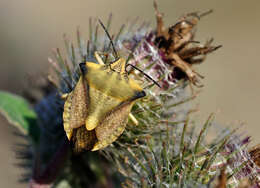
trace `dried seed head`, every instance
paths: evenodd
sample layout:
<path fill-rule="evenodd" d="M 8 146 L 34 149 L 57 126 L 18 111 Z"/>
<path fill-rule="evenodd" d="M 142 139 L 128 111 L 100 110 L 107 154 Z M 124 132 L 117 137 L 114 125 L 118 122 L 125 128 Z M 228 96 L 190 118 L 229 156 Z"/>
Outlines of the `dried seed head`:
<path fill-rule="evenodd" d="M 202 76 L 193 69 L 192 65 L 200 63 L 205 60 L 206 55 L 216 50 L 222 46 L 211 46 L 212 40 L 203 45 L 197 46 L 195 45 L 200 42 L 194 41 L 195 33 L 194 29 L 201 17 L 205 16 L 213 11 L 210 11 L 200 14 L 198 12 L 192 13 L 187 14 L 180 18 L 178 22 L 174 25 L 167 28 L 164 25 L 163 19 L 163 15 L 158 11 L 158 7 L 155 1 L 154 6 L 156 14 L 157 24 L 154 43 L 159 49 L 162 53 L 164 61 L 171 65 L 173 68 L 172 74 L 172 78 L 178 80 L 184 78 L 188 79 L 193 84 L 201 88 L 200 79 L 204 77 Z"/>

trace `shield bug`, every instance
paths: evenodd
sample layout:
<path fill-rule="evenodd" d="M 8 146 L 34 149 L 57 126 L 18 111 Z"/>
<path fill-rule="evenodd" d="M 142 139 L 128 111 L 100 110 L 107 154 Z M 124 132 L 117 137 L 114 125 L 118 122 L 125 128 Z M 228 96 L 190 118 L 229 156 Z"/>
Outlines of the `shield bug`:
<path fill-rule="evenodd" d="M 80 65 L 81 75 L 74 89 L 71 93 L 65 95 L 66 100 L 64 105 L 63 120 L 64 129 L 68 139 L 74 144 L 74 151 L 79 152 L 83 150 L 90 150 L 94 151 L 104 148 L 116 140 L 123 132 L 127 123 L 129 115 L 133 118 L 130 114 L 132 106 L 133 106 L 137 99 L 144 97 L 146 95 L 143 89 L 133 78 L 129 77 L 126 71 L 126 60 L 123 58 L 118 58 L 118 56 L 111 39 L 103 24 L 101 24 L 110 40 L 112 45 L 116 60 L 107 64 L 104 63 L 96 51 L 95 56 L 98 63 L 90 62 L 81 63 Z M 140 70 L 132 65 L 132 67 L 140 71 Z M 152 79 L 149 76 L 144 73 L 148 78 Z"/>

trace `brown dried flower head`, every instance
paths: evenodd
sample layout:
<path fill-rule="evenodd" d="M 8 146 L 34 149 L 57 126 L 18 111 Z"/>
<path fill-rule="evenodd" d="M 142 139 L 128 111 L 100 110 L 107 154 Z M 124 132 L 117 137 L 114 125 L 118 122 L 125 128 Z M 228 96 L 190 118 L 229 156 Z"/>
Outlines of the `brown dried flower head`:
<path fill-rule="evenodd" d="M 158 7 L 156 2 L 154 2 L 154 6 L 156 15 L 157 23 L 155 43 L 161 52 L 162 52 L 164 61 L 171 65 L 174 67 L 173 72 L 174 76 L 173 77 L 177 79 L 187 78 L 193 84 L 199 87 L 204 86 L 199 83 L 199 78 L 205 78 L 193 69 L 192 65 L 201 63 L 206 59 L 206 55 L 216 50 L 221 47 L 221 45 L 215 46 L 211 45 L 214 39 L 211 39 L 203 45 L 197 45 L 200 43 L 198 41 L 194 41 L 195 31 L 194 29 L 200 19 L 205 16 L 211 13 L 212 10 L 199 14 L 198 12 L 190 13 L 180 18 L 178 22 L 174 25 L 167 28 L 165 28 L 163 20 L 163 15 L 158 11 Z"/>

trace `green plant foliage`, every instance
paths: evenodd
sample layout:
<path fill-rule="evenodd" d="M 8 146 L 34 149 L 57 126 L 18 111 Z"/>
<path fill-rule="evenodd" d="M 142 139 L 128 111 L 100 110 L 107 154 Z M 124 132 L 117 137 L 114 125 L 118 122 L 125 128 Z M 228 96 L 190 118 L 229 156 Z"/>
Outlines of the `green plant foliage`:
<path fill-rule="evenodd" d="M 35 142 L 37 139 L 38 132 L 39 133 L 36 121 L 37 120 L 37 116 L 35 112 L 31 109 L 28 103 L 25 99 L 21 97 L 7 92 L 1 91 L 0 92 L 0 112 L 7 118 L 8 122 L 16 127 L 23 133 L 26 135 L 29 135 Z"/>

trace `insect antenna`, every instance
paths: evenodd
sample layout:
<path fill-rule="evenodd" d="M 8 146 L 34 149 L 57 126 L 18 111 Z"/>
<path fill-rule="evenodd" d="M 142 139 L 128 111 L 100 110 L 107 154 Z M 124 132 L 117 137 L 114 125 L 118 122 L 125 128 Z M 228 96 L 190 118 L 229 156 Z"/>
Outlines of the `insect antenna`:
<path fill-rule="evenodd" d="M 126 67 L 126 69 L 129 65 L 130 66 L 135 69 L 142 73 L 144 75 L 149 79 L 152 81 L 154 81 L 152 82 L 160 88 L 161 88 L 161 87 L 158 82 L 157 82 L 151 77 L 143 71 L 135 66 L 131 64 L 127 64 Z"/>
<path fill-rule="evenodd" d="M 110 43 L 112 46 L 112 47 L 115 57 L 116 60 L 115 61 L 119 58 L 117 57 L 119 57 L 114 45 L 111 37 L 106 28 L 100 19 L 99 18 L 99 22 L 104 30 L 106 34 L 110 41 Z"/>

